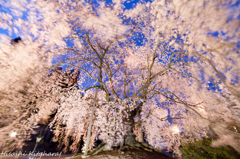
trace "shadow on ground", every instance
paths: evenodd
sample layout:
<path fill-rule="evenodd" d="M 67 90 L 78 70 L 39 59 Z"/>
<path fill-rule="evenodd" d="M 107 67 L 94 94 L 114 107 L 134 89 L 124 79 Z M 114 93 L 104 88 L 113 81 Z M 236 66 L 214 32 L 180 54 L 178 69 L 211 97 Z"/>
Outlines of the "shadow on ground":
<path fill-rule="evenodd" d="M 170 157 L 164 154 L 160 153 L 156 151 L 150 152 L 139 148 L 130 148 L 120 151 L 119 150 L 105 151 L 100 152 L 96 155 L 91 156 L 86 159 L 172 159 L 172 157 Z M 82 159 L 82 156 L 78 155 L 80 156 L 75 156 L 74 159 Z"/>

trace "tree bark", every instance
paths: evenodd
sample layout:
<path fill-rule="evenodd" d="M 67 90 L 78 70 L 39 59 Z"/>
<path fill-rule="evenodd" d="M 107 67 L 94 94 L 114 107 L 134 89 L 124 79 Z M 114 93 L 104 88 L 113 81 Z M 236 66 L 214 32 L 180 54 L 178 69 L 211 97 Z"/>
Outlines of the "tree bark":
<path fill-rule="evenodd" d="M 134 110 L 130 112 L 129 117 L 129 118 L 124 120 L 125 123 L 124 123 L 126 127 L 127 135 L 125 135 L 124 140 L 124 145 L 134 146 L 132 147 L 134 147 L 137 142 L 135 138 L 136 138 L 136 137 L 133 132 L 134 124 L 135 126 L 134 121 L 134 117 L 137 115 L 138 109 L 134 109 Z"/>

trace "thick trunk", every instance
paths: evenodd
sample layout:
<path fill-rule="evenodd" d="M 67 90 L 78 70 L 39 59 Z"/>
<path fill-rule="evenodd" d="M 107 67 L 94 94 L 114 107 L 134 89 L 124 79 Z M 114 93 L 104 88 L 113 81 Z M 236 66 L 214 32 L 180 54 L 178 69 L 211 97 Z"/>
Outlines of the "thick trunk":
<path fill-rule="evenodd" d="M 140 128 L 140 140 L 139 142 L 135 140 L 136 137 L 133 132 L 134 126 L 134 117 L 136 116 L 137 112 L 136 108 L 134 111 L 130 112 L 129 117 L 130 118 L 125 118 L 123 121 L 125 128 L 125 130 L 126 132 L 122 142 L 117 146 L 120 146 L 120 150 L 128 149 L 129 147 L 136 148 L 140 148 L 144 150 L 146 150 L 152 152 L 154 148 L 150 145 L 146 143 L 143 142 L 143 134 Z M 115 146 L 113 148 L 113 142 L 115 142 L 115 138 L 116 137 L 113 136 L 109 137 L 107 142 L 101 145 L 99 145 L 99 147 L 90 153 L 94 155 L 102 151 L 112 150 Z"/>
<path fill-rule="evenodd" d="M 136 141 L 136 137 L 133 132 L 134 125 L 134 121 L 132 117 L 132 121 L 131 118 L 128 123 L 126 123 L 128 127 L 127 128 L 127 133 L 124 138 L 124 146 L 121 147 L 121 150 L 123 150 L 127 148 L 127 150 L 129 146 L 133 148 L 133 147 L 138 148 L 140 148 L 147 151 L 153 152 L 154 148 L 150 145 L 146 143 L 143 142 L 143 135 L 141 129 L 140 130 L 140 141 Z"/>
<path fill-rule="evenodd" d="M 128 122 L 125 123 L 126 127 L 127 131 L 126 129 L 127 132 L 125 136 L 124 137 L 123 145 L 125 145 L 134 146 L 137 141 L 135 139 L 136 136 L 134 135 L 133 130 L 133 123 L 132 122 L 126 123 Z"/>
<path fill-rule="evenodd" d="M 137 142 L 135 138 L 136 138 L 136 137 L 133 132 L 134 126 L 135 125 L 134 120 L 135 116 L 139 114 L 139 110 L 137 109 L 133 110 L 131 113 L 130 111 L 129 118 L 125 120 L 126 131 L 127 132 L 124 138 L 124 145 L 135 146 Z M 141 140 L 140 142 L 142 142 Z"/>
<path fill-rule="evenodd" d="M 125 130 L 124 136 L 122 136 L 119 138 L 120 137 L 116 135 L 118 134 L 108 134 L 107 141 L 106 139 L 104 147 L 103 149 L 104 151 L 109 150 L 111 150 L 117 147 L 122 147 L 126 145 L 134 146 L 134 145 L 137 141 L 135 140 L 135 136 L 133 132 L 134 122 L 133 117 L 132 119 L 133 114 L 131 111 L 130 114 L 127 116 L 130 118 L 124 117 L 122 123 L 123 121 L 124 132 Z"/>
<path fill-rule="evenodd" d="M 126 131 L 126 135 L 124 137 L 123 145 L 128 145 L 133 146 L 135 143 L 136 142 L 135 137 L 136 137 L 133 132 L 134 122 L 133 118 L 132 117 L 133 113 L 131 113 L 131 116 L 130 114 L 129 119 L 125 119 L 124 122 L 125 127 Z"/>

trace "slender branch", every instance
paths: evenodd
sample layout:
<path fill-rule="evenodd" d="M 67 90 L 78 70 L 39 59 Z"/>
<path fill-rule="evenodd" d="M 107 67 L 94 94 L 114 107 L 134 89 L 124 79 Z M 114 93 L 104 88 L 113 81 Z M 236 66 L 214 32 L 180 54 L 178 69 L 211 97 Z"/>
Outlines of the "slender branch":
<path fill-rule="evenodd" d="M 191 76 L 187 74 L 181 72 L 171 67 L 170 69 L 174 70 L 176 72 L 188 77 L 193 78 L 199 82 L 200 84 L 204 84 L 202 82 L 195 77 L 193 76 Z"/>
<path fill-rule="evenodd" d="M 201 118 L 205 119 L 207 118 L 205 118 L 199 113 L 194 109 L 189 106 L 189 104 L 187 104 L 183 101 L 176 95 L 173 93 L 169 91 L 164 93 L 159 93 L 162 95 L 167 98 L 173 100 L 171 101 L 176 101 L 174 99 L 169 97 L 164 94 L 166 94 L 170 93 L 171 94 L 178 99 L 179 102 L 185 106 L 193 111 L 201 117 Z"/>

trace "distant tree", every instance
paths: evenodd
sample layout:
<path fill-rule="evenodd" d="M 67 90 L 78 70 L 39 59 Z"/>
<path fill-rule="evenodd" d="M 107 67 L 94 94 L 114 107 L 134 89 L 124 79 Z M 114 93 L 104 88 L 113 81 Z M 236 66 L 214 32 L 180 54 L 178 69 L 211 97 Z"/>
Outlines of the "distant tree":
<path fill-rule="evenodd" d="M 230 145 L 239 152 L 239 134 L 226 128 L 229 122 L 233 122 L 239 125 L 240 116 L 239 77 L 239 21 L 238 17 L 240 9 L 238 3 L 234 1 L 205 1 L 193 0 L 189 1 L 175 0 L 171 1 L 157 0 L 150 2 L 137 2 L 133 9 L 124 9 L 124 0 L 113 0 L 111 4 L 104 1 L 96 2 L 63 0 L 59 1 L 22 1 L 14 3 L 11 10 L 17 7 L 19 12 L 29 12 L 27 20 L 21 19 L 14 15 L 2 13 L 0 24 L 7 29 L 21 32 L 22 36 L 26 40 L 24 49 L 35 56 L 41 55 L 50 61 L 54 59 L 55 66 L 65 65 L 79 69 L 81 73 L 78 83 L 81 89 L 75 89 L 60 97 L 58 112 L 51 126 L 55 129 L 55 140 L 62 139 L 63 143 L 72 150 L 76 151 L 82 136 L 86 140 L 86 132 L 93 99 L 92 88 L 99 88 L 98 105 L 96 110 L 91 143 L 98 138 L 102 139 L 106 144 L 103 150 L 108 150 L 117 146 L 123 147 L 124 145 L 148 147 L 143 141 L 143 137 L 151 146 L 157 146 L 159 142 L 168 141 L 172 143 L 176 157 L 181 155 L 179 148 L 181 139 L 179 133 L 183 131 L 191 139 L 199 138 L 215 132 L 220 140 L 213 141 L 212 145 Z M 8 53 L 11 46 L 4 45 L 1 54 Z M 49 63 L 39 63 L 40 66 L 50 67 Z M 10 39 L 4 36 L 1 40 L 2 46 L 5 39 Z M 32 51 L 31 47 L 39 48 L 39 51 Z M 75 141 L 70 145 L 70 137 Z M 138 136 L 136 141 L 133 131 Z M 6 81 L 5 74 L 1 80 Z M 7 1 L 4 5 L 11 6 Z M 82 97 L 82 91 L 87 92 Z M 69 87 L 64 83 L 62 87 Z M 15 72 L 16 79 L 19 73 Z M 143 136 L 143 130 L 147 136 Z M 39 60 L 35 59 L 37 65 Z"/>

